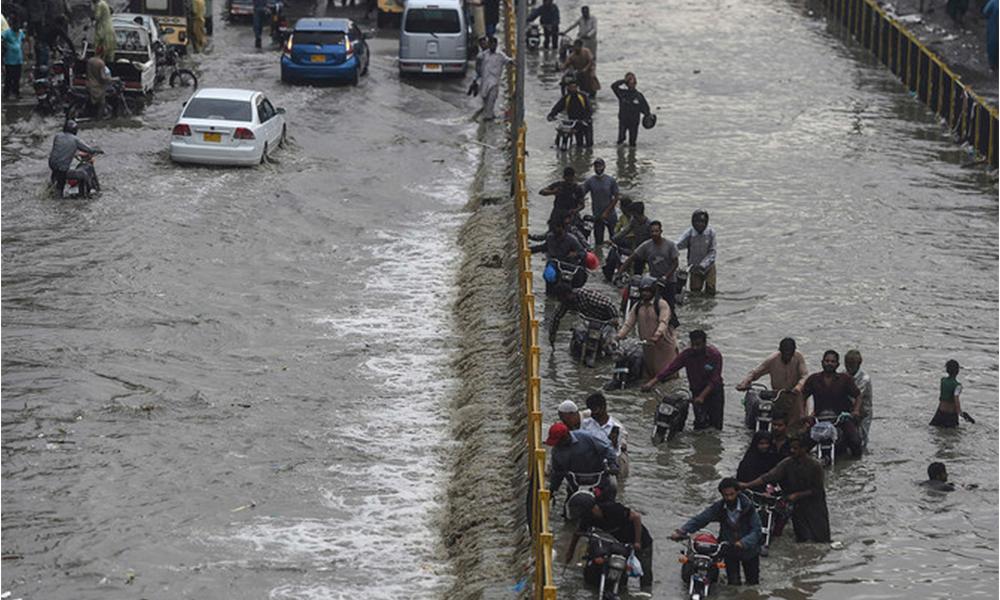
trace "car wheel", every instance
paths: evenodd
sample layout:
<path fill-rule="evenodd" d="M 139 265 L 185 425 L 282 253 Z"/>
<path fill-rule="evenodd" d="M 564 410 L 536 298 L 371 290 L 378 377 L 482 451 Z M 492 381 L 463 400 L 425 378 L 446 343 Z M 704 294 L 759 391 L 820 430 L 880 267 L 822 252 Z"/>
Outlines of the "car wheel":
<path fill-rule="evenodd" d="M 370 55 L 367 51 L 365 54 L 365 58 L 364 67 L 361 73 L 363 75 L 367 75 L 369 71 L 370 59 Z"/>
<path fill-rule="evenodd" d="M 360 80 L 360 68 L 356 68 L 354 71 L 351 81 L 352 86 L 356 86 L 359 84 Z"/>
<path fill-rule="evenodd" d="M 268 145 L 266 141 L 265 144 L 263 148 L 260 160 L 260 164 L 266 164 L 268 160 Z"/>

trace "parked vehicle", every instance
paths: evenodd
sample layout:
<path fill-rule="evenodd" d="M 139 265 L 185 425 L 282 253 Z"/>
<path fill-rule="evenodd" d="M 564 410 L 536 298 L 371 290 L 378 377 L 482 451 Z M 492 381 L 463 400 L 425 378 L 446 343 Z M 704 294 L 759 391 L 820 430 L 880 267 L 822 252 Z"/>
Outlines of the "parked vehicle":
<path fill-rule="evenodd" d="M 173 46 L 181 56 L 185 54 L 189 40 L 187 28 L 190 0 L 131 0 L 129 4 L 130 13 L 135 13 L 152 16 L 159 28 L 159 37 L 165 44 Z M 213 34 L 213 0 L 206 0 L 205 27 L 207 36 Z"/>
<path fill-rule="evenodd" d="M 716 536 L 706 531 L 700 531 L 687 537 L 687 547 L 680 560 L 682 564 L 682 578 L 688 585 L 688 593 L 690 600 L 702 600 L 708 597 L 712 586 L 718 582 L 719 572 L 725 568 L 725 563 L 721 557 L 729 545 L 725 542 L 719 542 Z"/>
<path fill-rule="evenodd" d="M 188 69 L 180 68 L 178 55 L 174 47 L 160 43 L 155 47 L 157 58 L 157 84 L 167 81 L 171 87 L 189 87 L 196 88 L 198 84 L 198 80 L 194 72 Z"/>
<path fill-rule="evenodd" d="M 155 19 L 152 15 L 132 13 L 114 13 L 112 16 L 112 25 L 138 25 L 147 31 L 151 45 L 155 46 L 159 43 L 164 43 L 161 34 L 159 26 Z"/>
<path fill-rule="evenodd" d="M 654 424 L 651 439 L 655 445 L 671 439 L 684 428 L 688 414 L 689 406 L 691 402 L 691 393 L 686 389 L 678 389 L 661 397 L 654 416 Z"/>
<path fill-rule="evenodd" d="M 398 24 L 404 11 L 406 0 L 378 0 L 377 5 L 377 10 L 376 21 L 378 27 L 384 27 L 394 22 Z"/>
<path fill-rule="evenodd" d="M 468 57 L 469 28 L 461 0 L 409 0 L 403 13 L 399 47 L 399 70 L 401 74 L 412 74 L 416 73 L 465 75 L 467 69 Z"/>
<path fill-rule="evenodd" d="M 126 92 L 144 94 L 150 94 L 155 88 L 157 73 L 156 69 L 157 61 L 156 53 L 151 43 L 147 29 L 141 25 L 119 22 L 114 24 L 117 48 L 112 62 L 106 65 L 113 76 L 122 80 Z M 94 54 L 93 48 L 85 46 L 82 55 L 73 67 L 73 86 L 77 88 L 85 87 L 87 74 L 86 63 Z"/>
<path fill-rule="evenodd" d="M 101 114 L 97 114 L 97 107 L 91 103 L 89 92 L 85 89 L 70 89 L 66 99 L 65 119 L 81 122 L 111 118 L 126 117 L 131 115 L 132 111 L 126 99 L 124 84 L 120 79 L 115 78 L 110 85 L 106 94 L 104 108 Z"/>
<path fill-rule="evenodd" d="M 170 149 L 171 159 L 178 162 L 218 165 L 253 165 L 265 162 L 273 149 L 284 145 L 287 133 L 284 108 L 275 108 L 265 95 L 259 91 L 236 89 L 209 88 L 196 91 L 185 104 L 183 112 L 173 128 Z"/>
<path fill-rule="evenodd" d="M 357 86 L 361 76 L 368 72 L 370 53 L 365 36 L 351 20 L 345 19 L 305 18 L 299 20 L 284 46 L 281 61 L 281 78 L 284 83 L 304 80 L 315 81 L 346 80 Z"/>
<path fill-rule="evenodd" d="M 33 85 L 36 101 L 36 110 L 44 115 L 51 115 L 63 110 L 66 99 L 69 95 L 69 88 L 65 77 L 53 75 L 53 71 L 47 65 L 33 67 Z"/>

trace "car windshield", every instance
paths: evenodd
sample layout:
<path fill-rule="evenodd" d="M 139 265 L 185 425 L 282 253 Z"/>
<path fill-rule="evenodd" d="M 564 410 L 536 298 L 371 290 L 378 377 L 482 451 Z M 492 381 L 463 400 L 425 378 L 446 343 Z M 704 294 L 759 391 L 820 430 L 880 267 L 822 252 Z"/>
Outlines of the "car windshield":
<path fill-rule="evenodd" d="M 412 9 L 406 13 L 406 21 L 403 30 L 409 33 L 444 33 L 448 34 L 461 33 L 459 11 L 452 9 Z"/>
<path fill-rule="evenodd" d="M 248 122 L 253 121 L 250 101 L 208 98 L 194 98 L 188 104 L 184 112 L 183 116 L 187 118 L 212 119 Z"/>
<path fill-rule="evenodd" d="M 293 45 L 340 45 L 344 43 L 345 34 L 341 32 L 325 31 L 295 31 L 293 34 Z"/>

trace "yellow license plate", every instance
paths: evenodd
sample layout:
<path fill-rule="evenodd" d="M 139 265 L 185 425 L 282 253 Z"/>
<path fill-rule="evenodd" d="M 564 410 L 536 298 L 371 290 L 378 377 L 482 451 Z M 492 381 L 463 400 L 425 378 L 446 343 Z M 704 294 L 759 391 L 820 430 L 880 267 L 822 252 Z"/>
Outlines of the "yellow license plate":
<path fill-rule="evenodd" d="M 427 64 L 423 65 L 423 72 L 442 72 L 442 65 L 438 64 Z"/>
<path fill-rule="evenodd" d="M 315 63 L 321 63 L 326 61 L 325 55 L 311 55 L 310 60 Z"/>
<path fill-rule="evenodd" d="M 205 142 L 213 142 L 217 143 L 221 142 L 221 133 L 204 133 L 203 136 Z"/>

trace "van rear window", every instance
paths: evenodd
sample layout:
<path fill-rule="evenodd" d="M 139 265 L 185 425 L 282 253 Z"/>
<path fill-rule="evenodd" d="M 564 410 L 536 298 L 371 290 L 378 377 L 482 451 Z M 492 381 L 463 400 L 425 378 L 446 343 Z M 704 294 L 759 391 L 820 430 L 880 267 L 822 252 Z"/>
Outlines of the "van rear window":
<path fill-rule="evenodd" d="M 406 14 L 406 21 L 404 25 L 404 31 L 410 33 L 440 33 L 451 34 L 460 33 L 461 29 L 459 12 L 454 9 L 411 9 Z"/>
<path fill-rule="evenodd" d="M 213 119 L 248 122 L 252 121 L 252 111 L 249 101 L 207 98 L 194 98 L 188 104 L 184 112 L 183 116 L 187 118 Z"/>
<path fill-rule="evenodd" d="M 345 34 L 341 32 L 325 31 L 295 31 L 292 37 L 293 45 L 340 45 L 344 44 Z"/>

